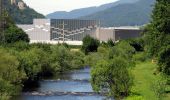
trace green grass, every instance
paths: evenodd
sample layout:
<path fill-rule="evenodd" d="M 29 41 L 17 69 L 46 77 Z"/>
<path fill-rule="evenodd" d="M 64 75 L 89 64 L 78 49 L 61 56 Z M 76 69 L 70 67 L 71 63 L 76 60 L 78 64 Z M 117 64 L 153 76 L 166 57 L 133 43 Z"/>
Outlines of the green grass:
<path fill-rule="evenodd" d="M 157 96 L 155 94 L 153 88 L 154 85 L 153 84 L 157 82 L 157 80 L 161 79 L 159 74 L 155 75 L 154 74 L 154 70 L 155 70 L 157 66 L 156 64 L 152 64 L 151 61 L 146 61 L 148 62 L 142 62 L 137 64 L 136 66 L 132 71 L 132 73 L 134 77 L 134 86 L 132 88 L 132 93 L 128 98 L 127 96 L 126 100 L 159 100 Z M 166 97 L 163 98 L 163 100 L 170 100 L 170 94 L 166 94 Z"/>

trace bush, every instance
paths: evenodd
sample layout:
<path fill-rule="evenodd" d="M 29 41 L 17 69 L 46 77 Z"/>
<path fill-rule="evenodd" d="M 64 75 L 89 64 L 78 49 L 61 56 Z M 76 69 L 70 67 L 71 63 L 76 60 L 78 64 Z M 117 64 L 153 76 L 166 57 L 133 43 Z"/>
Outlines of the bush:
<path fill-rule="evenodd" d="M 139 39 L 134 39 L 128 40 L 129 44 L 133 47 L 134 47 L 136 51 L 144 51 L 144 42 L 142 38 L 137 38 Z"/>
<path fill-rule="evenodd" d="M 52 53 L 50 59 L 53 67 L 57 69 L 58 69 L 59 74 L 60 73 L 64 73 L 62 72 L 69 70 L 67 69 L 71 69 L 71 64 L 72 56 L 69 50 L 67 49 L 69 48 L 67 48 L 62 45 L 58 46 L 59 45 L 54 45 L 56 46 L 51 46 L 51 49 Z"/>
<path fill-rule="evenodd" d="M 109 61 L 101 60 L 103 61 L 98 61 L 95 67 L 93 67 L 91 72 L 92 80 L 91 78 L 92 85 L 94 90 L 98 92 L 109 92 L 109 94 L 114 95 L 116 97 L 127 96 L 129 94 L 130 90 L 131 87 L 133 83 L 132 80 L 131 76 L 128 71 L 127 65 L 128 65 L 126 61 L 124 59 L 120 58 L 116 58 Z"/>
<path fill-rule="evenodd" d="M 159 70 L 164 73 L 168 75 L 170 75 L 170 58 L 169 60 L 170 54 L 170 46 L 167 46 L 166 48 L 165 46 L 159 54 L 158 59 Z"/>
<path fill-rule="evenodd" d="M 0 99 L 5 100 L 7 100 L 11 95 L 15 95 L 20 91 L 22 83 L 22 81 L 26 78 L 25 73 L 21 70 L 19 70 L 19 63 L 16 57 L 12 55 L 5 51 L 7 50 L 5 49 L 0 48 L 0 56 L 1 54 L 0 59 Z"/>
<path fill-rule="evenodd" d="M 79 51 L 77 51 L 73 52 L 75 51 L 71 52 L 73 57 L 73 59 L 71 61 L 71 68 L 74 69 L 80 68 L 83 67 L 85 62 L 84 61 L 84 57 L 85 57 L 84 53 L 83 53 Z"/>
<path fill-rule="evenodd" d="M 100 43 L 98 40 L 93 38 L 88 35 L 84 38 L 83 39 L 82 51 L 86 54 L 88 54 L 90 52 L 96 52 L 98 47 Z"/>

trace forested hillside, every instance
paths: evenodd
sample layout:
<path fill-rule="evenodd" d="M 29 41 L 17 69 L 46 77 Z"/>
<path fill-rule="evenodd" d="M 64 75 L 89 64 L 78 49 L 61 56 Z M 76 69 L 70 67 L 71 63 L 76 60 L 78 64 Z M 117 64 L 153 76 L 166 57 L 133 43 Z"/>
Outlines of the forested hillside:
<path fill-rule="evenodd" d="M 148 23 L 150 19 L 150 17 L 153 7 L 155 0 L 139 0 L 139 1 L 134 3 L 128 4 L 130 3 L 126 4 L 121 4 L 114 7 L 112 7 L 103 11 L 92 14 L 87 16 L 81 17 L 79 18 L 84 19 L 92 19 L 101 20 L 102 27 L 103 26 L 118 26 L 135 25 L 142 25 Z"/>
<path fill-rule="evenodd" d="M 11 0 L 4 0 L 4 6 L 8 11 L 10 14 L 10 15 L 17 24 L 31 24 L 33 19 L 36 18 L 44 18 L 44 15 L 41 14 L 36 12 L 35 10 L 29 7 L 25 4 L 25 9 L 19 9 L 18 5 L 17 4 L 15 5 L 11 5 Z M 23 1 L 21 0 L 16 0 L 16 2 Z"/>
<path fill-rule="evenodd" d="M 47 18 L 62 19 L 72 19 L 84 16 L 90 15 L 97 12 L 105 10 L 109 8 L 114 7 L 120 4 L 131 3 L 133 3 L 138 1 L 140 0 L 121 0 L 111 3 L 106 4 L 99 6 L 95 6 L 86 8 L 76 9 L 69 12 L 63 11 L 58 11 L 51 13 L 46 16 Z"/>

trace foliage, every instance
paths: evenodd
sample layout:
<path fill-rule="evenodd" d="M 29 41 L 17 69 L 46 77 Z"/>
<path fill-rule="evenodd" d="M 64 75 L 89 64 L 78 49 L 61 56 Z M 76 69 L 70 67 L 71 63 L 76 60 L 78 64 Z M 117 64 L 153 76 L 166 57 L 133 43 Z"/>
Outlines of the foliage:
<path fill-rule="evenodd" d="M 4 0 L 5 4 L 4 2 L 6 8 L 10 15 L 11 16 L 12 16 L 14 21 L 18 24 L 32 24 L 33 23 L 33 19 L 38 18 L 45 18 L 44 15 L 38 13 L 33 9 L 29 7 L 25 4 L 25 9 L 21 10 L 20 10 L 17 5 L 11 5 L 10 1 L 12 0 Z M 24 1 L 22 0 L 16 0 L 19 1 Z"/>
<path fill-rule="evenodd" d="M 51 59 L 53 65 L 52 66 L 56 67 L 60 73 L 65 72 L 63 71 L 67 70 L 71 68 L 70 62 L 72 58 L 70 52 L 67 50 L 69 49 L 67 49 L 63 46 L 62 45 L 60 46 L 54 45 L 56 46 L 52 46 L 51 49 L 52 52 Z"/>
<path fill-rule="evenodd" d="M 134 55 L 133 56 L 134 61 L 135 59 L 135 62 L 143 62 L 147 60 L 148 58 L 145 52 L 139 52 Z"/>
<path fill-rule="evenodd" d="M 79 51 L 74 51 L 76 52 L 71 52 L 72 54 L 72 58 L 71 63 L 72 69 L 75 69 L 83 67 L 85 62 L 84 61 L 84 57 L 85 57 L 84 53 L 83 53 Z"/>
<path fill-rule="evenodd" d="M 29 42 L 29 40 L 28 36 L 23 30 L 18 28 L 13 21 L 10 16 L 9 16 L 7 11 L 2 11 L 4 12 L 0 17 L 0 22 L 1 20 L 0 27 L 0 31 L 4 33 L 1 33 L 0 36 L 1 34 L 0 39 L 0 43 L 13 43 L 18 41 L 22 41 Z M 4 34 L 3 36 L 1 35 Z"/>
<path fill-rule="evenodd" d="M 121 58 L 116 58 L 109 61 L 104 61 L 104 60 L 97 63 L 95 67 L 93 68 L 92 69 L 91 76 L 92 74 L 92 83 L 94 90 L 99 91 L 109 92 L 110 94 L 116 96 L 114 97 L 127 96 L 129 92 L 133 82 L 132 83 L 132 78 L 131 78 L 129 73 L 127 69 L 127 65 L 128 65 L 126 61 Z"/>
<path fill-rule="evenodd" d="M 18 28 L 14 25 L 11 25 L 5 32 L 5 39 L 6 43 L 13 43 L 18 41 L 22 41 L 29 42 L 29 40 L 28 36 L 23 30 Z"/>
<path fill-rule="evenodd" d="M 132 57 L 132 56 L 135 52 L 135 48 L 131 47 L 129 43 L 125 41 L 122 41 L 114 46 L 114 47 L 103 46 L 98 47 L 97 53 L 93 53 L 89 55 L 89 62 L 92 66 L 91 76 L 92 76 L 91 82 L 94 90 L 100 92 L 105 92 L 110 94 L 111 95 L 120 98 L 118 97 L 126 96 L 130 93 L 130 89 L 133 83 L 133 79 L 131 75 L 129 70 L 134 64 Z M 85 61 L 87 61 L 86 59 Z"/>
<path fill-rule="evenodd" d="M 161 78 L 157 80 L 155 80 L 157 81 L 153 83 L 152 88 L 154 92 L 157 97 L 157 98 L 162 99 L 164 96 L 165 91 L 166 93 L 166 80 L 162 78 Z"/>
<path fill-rule="evenodd" d="M 22 81 L 26 78 L 25 73 L 21 70 L 17 69 L 19 68 L 19 62 L 16 57 L 12 55 L 5 51 L 7 50 L 0 48 L 0 56 L 1 54 L 0 59 L 0 99 L 6 100 L 12 95 L 16 95 L 20 90 L 21 84 L 22 86 Z"/>
<path fill-rule="evenodd" d="M 169 94 L 168 92 L 170 89 L 168 89 L 168 86 L 164 83 L 166 83 L 166 80 L 162 74 L 154 74 L 154 71 L 157 66 L 156 64 L 151 63 L 151 61 L 150 60 L 146 60 L 148 61 L 138 63 L 137 62 L 136 67 L 133 68 L 132 73 L 134 77 L 134 84 L 131 91 L 133 92 L 128 96 L 128 98 L 124 100 L 170 100 L 169 99 Z M 166 88 L 166 92 L 165 89 L 165 87 Z M 161 98 L 158 97 L 160 96 Z M 166 85 L 166 87 L 164 86 Z M 168 96 L 165 96 L 166 95 Z M 137 96 L 137 99 L 136 98 Z"/>
<path fill-rule="evenodd" d="M 156 0 L 156 2 L 153 12 L 152 16 L 152 20 L 150 24 L 145 28 L 146 30 L 145 35 L 147 47 L 148 52 L 151 56 L 155 56 L 157 57 L 159 52 L 161 51 L 162 47 L 166 46 L 170 44 L 170 31 L 169 26 L 170 28 L 170 13 L 169 15 L 170 11 L 170 4 L 169 0 Z"/>
<path fill-rule="evenodd" d="M 110 47 L 111 47 L 115 46 L 114 42 L 112 42 L 114 41 L 110 39 L 107 41 L 107 45 Z"/>
<path fill-rule="evenodd" d="M 43 62 L 43 61 L 45 57 L 43 55 L 43 51 L 41 49 L 33 48 L 27 51 L 21 52 L 20 51 L 19 56 L 18 58 L 20 63 L 19 68 L 24 70 L 27 76 L 28 79 L 29 77 L 29 80 L 33 81 L 37 79 L 38 78 L 37 74 L 38 76 L 38 73 L 40 73 L 42 69 L 41 69 Z"/>
<path fill-rule="evenodd" d="M 168 75 L 170 75 L 170 58 L 169 60 L 170 54 L 170 46 L 166 46 L 168 47 L 163 48 L 159 55 L 158 60 L 159 70 L 164 73 Z"/>
<path fill-rule="evenodd" d="M 142 38 L 139 38 L 135 39 L 131 39 L 128 41 L 131 46 L 135 48 L 135 50 L 139 52 L 144 51 L 144 40 Z"/>
<path fill-rule="evenodd" d="M 98 40 L 93 38 L 88 35 L 87 36 L 83 38 L 83 42 L 82 51 L 86 54 L 90 53 L 88 52 L 93 52 L 97 51 L 97 49 L 100 43 Z"/>

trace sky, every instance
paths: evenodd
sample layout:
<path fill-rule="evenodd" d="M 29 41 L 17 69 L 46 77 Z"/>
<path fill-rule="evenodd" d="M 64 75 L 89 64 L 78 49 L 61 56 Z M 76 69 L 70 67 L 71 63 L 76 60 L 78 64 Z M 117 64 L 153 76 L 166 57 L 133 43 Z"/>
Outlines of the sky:
<path fill-rule="evenodd" d="M 119 0 L 23 0 L 28 6 L 34 9 L 40 13 L 44 14 L 45 15 L 46 15 L 53 12 L 58 11 L 70 11 L 76 9 L 89 7 L 94 6 L 100 6 L 100 5 L 113 2 L 117 1 Z"/>

